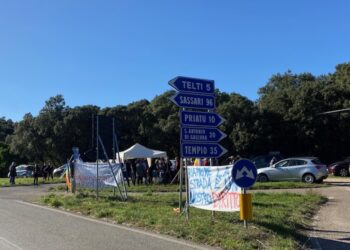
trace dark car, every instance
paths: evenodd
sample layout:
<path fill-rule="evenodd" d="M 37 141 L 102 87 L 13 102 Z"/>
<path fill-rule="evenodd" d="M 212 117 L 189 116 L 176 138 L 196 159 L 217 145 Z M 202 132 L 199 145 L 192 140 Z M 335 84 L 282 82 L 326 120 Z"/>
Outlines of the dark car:
<path fill-rule="evenodd" d="M 328 166 L 328 172 L 336 176 L 341 176 L 346 177 L 344 176 L 349 176 L 350 158 L 350 157 L 347 157 L 342 160 L 338 162 L 333 163 Z"/>
<path fill-rule="evenodd" d="M 274 164 L 275 163 L 283 159 L 284 157 L 278 152 L 276 153 L 271 153 L 263 155 L 260 155 L 253 158 L 251 160 L 255 165 L 257 169 L 268 167 L 270 166 L 271 161 L 274 156 L 276 160 L 275 160 Z"/>

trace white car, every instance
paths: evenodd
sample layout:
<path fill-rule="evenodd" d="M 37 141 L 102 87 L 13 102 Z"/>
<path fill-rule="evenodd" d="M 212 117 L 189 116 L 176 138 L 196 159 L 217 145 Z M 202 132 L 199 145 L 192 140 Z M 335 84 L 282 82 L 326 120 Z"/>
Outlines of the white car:
<path fill-rule="evenodd" d="M 261 182 L 272 181 L 290 181 L 300 180 L 306 182 L 306 183 L 321 182 L 328 177 L 327 166 L 321 163 L 317 158 L 313 157 L 300 157 L 295 158 L 288 158 L 280 161 L 268 167 L 259 169 L 257 170 L 258 176 L 257 180 Z"/>

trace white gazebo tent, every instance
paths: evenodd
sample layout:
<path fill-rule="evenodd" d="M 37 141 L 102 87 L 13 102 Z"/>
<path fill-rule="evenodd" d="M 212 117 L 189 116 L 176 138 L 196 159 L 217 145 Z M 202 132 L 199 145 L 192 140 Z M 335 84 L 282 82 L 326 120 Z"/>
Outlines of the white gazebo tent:
<path fill-rule="evenodd" d="M 120 157 L 122 161 L 129 159 L 148 158 L 165 158 L 167 157 L 167 153 L 164 151 L 162 151 L 150 149 L 138 143 L 136 143 L 136 144 L 129 148 L 121 152 L 119 152 Z"/>

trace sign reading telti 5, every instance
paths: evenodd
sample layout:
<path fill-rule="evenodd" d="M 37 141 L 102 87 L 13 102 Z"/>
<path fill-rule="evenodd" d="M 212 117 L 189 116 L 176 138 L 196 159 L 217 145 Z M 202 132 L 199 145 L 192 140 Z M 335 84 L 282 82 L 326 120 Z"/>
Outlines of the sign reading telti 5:
<path fill-rule="evenodd" d="M 215 90 L 214 81 L 212 80 L 201 79 L 188 77 L 179 76 L 167 82 L 170 84 L 168 85 L 170 85 L 180 92 L 190 92 L 194 93 L 203 94 L 213 95 Z"/>

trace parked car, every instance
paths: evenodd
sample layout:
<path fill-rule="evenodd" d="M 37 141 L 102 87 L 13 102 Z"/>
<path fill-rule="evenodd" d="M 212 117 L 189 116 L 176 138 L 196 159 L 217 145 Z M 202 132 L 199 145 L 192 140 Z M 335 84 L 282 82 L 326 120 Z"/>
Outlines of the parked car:
<path fill-rule="evenodd" d="M 271 152 L 272 153 L 257 156 L 253 157 L 251 161 L 254 163 L 257 169 L 264 168 L 270 166 L 270 163 L 273 157 L 275 157 L 277 162 L 283 159 L 284 157 L 278 152 L 275 153 Z"/>
<path fill-rule="evenodd" d="M 342 160 L 338 162 L 333 163 L 328 166 L 328 170 L 329 174 L 332 174 L 336 176 L 341 176 L 346 177 L 344 176 L 349 176 L 350 158 L 350 157 L 347 157 Z"/>
<path fill-rule="evenodd" d="M 55 176 L 60 176 L 65 172 L 67 168 L 67 164 L 65 164 L 59 167 L 54 169 L 53 174 Z"/>
<path fill-rule="evenodd" d="M 33 177 L 33 174 L 34 166 L 30 165 L 27 165 L 23 164 L 16 167 L 16 169 L 17 177 L 25 177 L 25 178 L 29 177 Z"/>
<path fill-rule="evenodd" d="M 294 158 L 288 158 L 280 161 L 268 167 L 259 169 L 257 170 L 258 174 L 258 181 L 262 182 L 271 181 L 301 180 L 307 183 L 321 182 L 328 177 L 328 173 L 326 165 L 321 163 L 318 158 L 312 157 L 296 157 Z"/>

